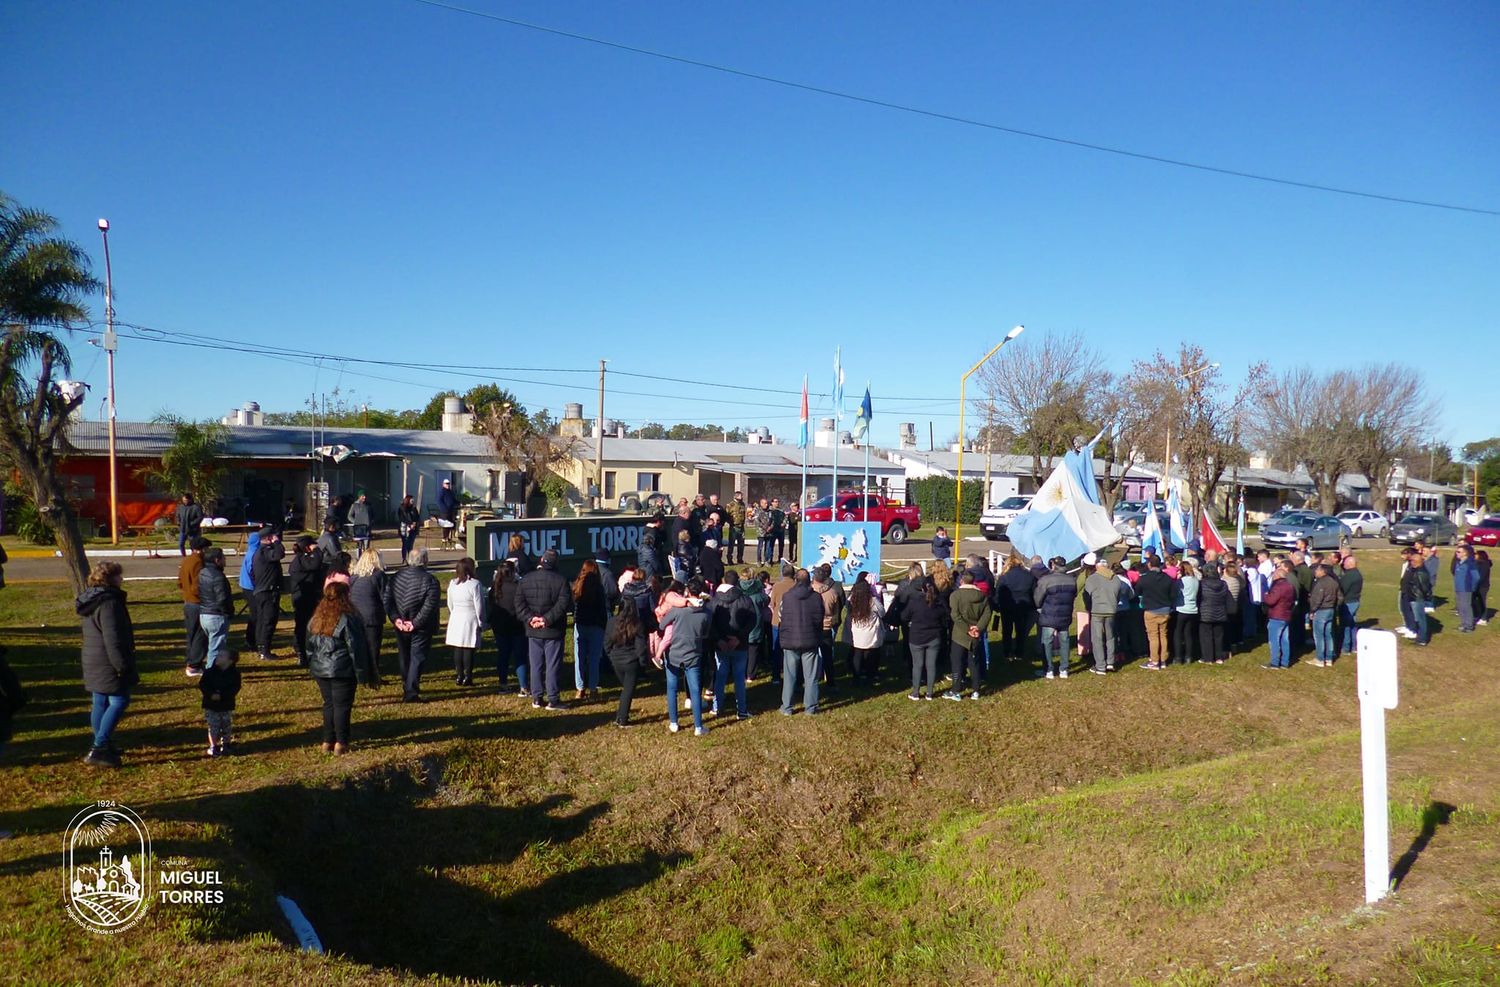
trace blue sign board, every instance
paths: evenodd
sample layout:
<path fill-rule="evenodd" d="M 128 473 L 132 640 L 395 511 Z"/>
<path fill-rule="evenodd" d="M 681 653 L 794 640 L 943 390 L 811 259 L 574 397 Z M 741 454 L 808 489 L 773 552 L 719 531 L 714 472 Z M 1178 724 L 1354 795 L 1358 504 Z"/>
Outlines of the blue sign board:
<path fill-rule="evenodd" d="M 832 578 L 844 584 L 852 584 L 861 573 L 870 572 L 879 577 L 881 561 L 881 534 L 879 522 L 831 522 L 803 522 L 800 533 L 800 566 L 810 570 L 816 565 L 828 564 L 832 570 Z"/>

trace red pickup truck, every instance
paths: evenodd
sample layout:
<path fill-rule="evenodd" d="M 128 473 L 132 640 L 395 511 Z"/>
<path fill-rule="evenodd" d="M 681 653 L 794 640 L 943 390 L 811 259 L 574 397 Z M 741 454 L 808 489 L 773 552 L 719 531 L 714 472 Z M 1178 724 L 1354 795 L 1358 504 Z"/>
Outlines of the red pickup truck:
<path fill-rule="evenodd" d="M 833 510 L 833 497 L 824 496 L 803 510 L 802 519 L 808 522 L 831 521 L 865 521 L 878 522 L 881 526 L 882 539 L 897 545 L 904 542 L 910 533 L 920 528 L 920 509 L 916 506 L 906 506 L 873 494 L 863 495 L 857 492 L 846 492 L 839 495 L 837 510 Z"/>

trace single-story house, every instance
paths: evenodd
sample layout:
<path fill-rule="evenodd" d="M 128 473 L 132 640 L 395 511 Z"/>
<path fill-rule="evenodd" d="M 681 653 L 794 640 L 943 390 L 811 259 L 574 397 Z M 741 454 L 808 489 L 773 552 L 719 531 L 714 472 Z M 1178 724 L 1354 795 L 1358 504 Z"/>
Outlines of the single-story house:
<path fill-rule="evenodd" d="M 997 504 L 1012 496 L 1035 493 L 1037 485 L 1032 476 L 1033 459 L 1029 456 L 995 453 L 973 452 L 965 450 L 963 461 L 963 478 L 967 481 L 983 480 L 988 472 L 990 479 L 987 504 Z M 893 488 L 893 495 L 906 500 L 906 480 L 938 476 L 952 479 L 958 475 L 958 455 L 956 451 L 927 451 L 903 449 L 885 451 L 885 455 L 903 467 L 903 474 L 899 487 Z M 1153 496 L 1157 481 L 1152 475 L 1133 468 L 1127 472 L 1118 499 L 1141 500 Z M 1060 462 L 1061 456 L 1049 463 L 1043 461 L 1043 481 Z M 1103 478 L 1106 464 L 1096 457 L 1094 464 L 1096 476 Z"/>
<path fill-rule="evenodd" d="M 1241 466 L 1228 469 L 1217 486 L 1215 498 L 1222 516 L 1233 517 L 1237 508 L 1238 491 L 1244 490 L 1247 520 L 1260 521 L 1282 506 L 1318 508 L 1318 500 L 1315 485 L 1306 470 L 1300 466 L 1291 471 L 1269 467 Z M 1388 507 L 1393 513 L 1431 512 L 1449 515 L 1465 502 L 1466 494 L 1459 488 L 1401 475 L 1398 470 L 1387 491 Z M 1373 506 L 1370 481 L 1361 473 L 1347 473 L 1340 476 L 1336 486 L 1338 510 Z M 1155 477 L 1161 476 L 1160 464 L 1141 464 L 1140 470 Z M 1181 468 L 1174 468 L 1174 476 L 1181 477 Z"/>

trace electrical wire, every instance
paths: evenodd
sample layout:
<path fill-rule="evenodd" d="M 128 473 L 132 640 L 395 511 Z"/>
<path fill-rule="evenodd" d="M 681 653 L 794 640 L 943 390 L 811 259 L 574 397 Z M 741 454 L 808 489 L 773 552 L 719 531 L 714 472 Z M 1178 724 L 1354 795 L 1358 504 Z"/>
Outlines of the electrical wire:
<path fill-rule="evenodd" d="M 421 5 L 489 20 L 532 31 L 764 83 L 889 110 L 1066 146 L 1212 174 L 1315 191 L 1413 206 L 1500 217 L 1500 210 L 1361 190 L 1219 166 L 1030 130 L 786 79 L 565 30 L 437 0 L 412 0 Z"/>

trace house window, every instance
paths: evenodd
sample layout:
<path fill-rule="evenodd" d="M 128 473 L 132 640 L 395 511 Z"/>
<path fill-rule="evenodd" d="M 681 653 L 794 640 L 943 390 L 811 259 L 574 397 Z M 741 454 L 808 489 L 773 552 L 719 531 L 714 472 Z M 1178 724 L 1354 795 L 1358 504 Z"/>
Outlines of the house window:
<path fill-rule="evenodd" d="M 613 501 L 617 495 L 617 475 L 616 471 L 605 471 L 604 491 L 603 496 L 606 501 Z"/>
<path fill-rule="evenodd" d="M 488 480 L 487 499 L 492 503 L 500 499 L 500 490 L 501 472 L 494 470 L 488 470 Z"/>
<path fill-rule="evenodd" d="M 651 473 L 641 472 L 637 474 L 636 489 L 640 492 L 656 492 L 660 490 L 661 473 Z"/>

